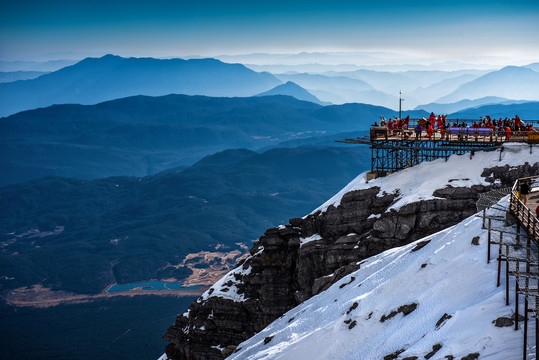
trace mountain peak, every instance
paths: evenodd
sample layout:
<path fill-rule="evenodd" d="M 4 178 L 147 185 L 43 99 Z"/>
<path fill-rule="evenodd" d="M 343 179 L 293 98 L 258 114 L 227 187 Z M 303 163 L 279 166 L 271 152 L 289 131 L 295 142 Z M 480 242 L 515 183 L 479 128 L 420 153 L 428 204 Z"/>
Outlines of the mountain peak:
<path fill-rule="evenodd" d="M 297 99 L 311 102 L 322 105 L 326 105 L 328 103 L 324 103 L 305 89 L 292 81 L 288 81 L 285 83 L 277 86 L 265 92 L 259 94 L 256 96 L 261 96 L 284 95 L 291 96 Z"/>
<path fill-rule="evenodd" d="M 437 103 L 450 103 L 465 99 L 478 99 L 487 96 L 494 96 L 511 99 L 534 100 L 539 100 L 539 73 L 529 68 L 514 66 L 507 66 L 499 70 L 490 72 L 476 79 L 459 86 L 455 91 L 435 101 Z"/>
<path fill-rule="evenodd" d="M 534 71 L 530 68 L 517 66 L 509 65 L 511 66 L 506 66 L 497 71 L 502 73 L 506 72 L 525 73 L 533 72 Z"/>
<path fill-rule="evenodd" d="M 228 64 L 212 58 L 183 60 L 184 59 L 124 58 L 116 55 L 108 54 L 100 58 L 87 58 L 75 64 L 32 80 L 0 84 L 0 116 L 10 115 L 17 112 L 57 104 L 73 103 L 84 104 L 94 104 L 104 101 L 138 95 L 158 96 L 172 94 L 201 95 L 220 97 L 248 97 L 270 89 L 281 82 L 270 73 L 258 73 L 240 64 Z"/>

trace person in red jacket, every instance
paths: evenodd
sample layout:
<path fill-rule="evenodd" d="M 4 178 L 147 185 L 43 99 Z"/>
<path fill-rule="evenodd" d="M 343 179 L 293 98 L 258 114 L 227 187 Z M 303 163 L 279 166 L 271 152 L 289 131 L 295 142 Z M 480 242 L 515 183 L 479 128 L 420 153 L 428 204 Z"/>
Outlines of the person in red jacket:
<path fill-rule="evenodd" d="M 508 141 L 511 137 L 511 129 L 508 125 L 506 128 L 506 137 Z"/>
<path fill-rule="evenodd" d="M 428 126 L 427 133 L 427 137 L 430 139 L 432 137 L 434 128 L 432 123 Z"/>

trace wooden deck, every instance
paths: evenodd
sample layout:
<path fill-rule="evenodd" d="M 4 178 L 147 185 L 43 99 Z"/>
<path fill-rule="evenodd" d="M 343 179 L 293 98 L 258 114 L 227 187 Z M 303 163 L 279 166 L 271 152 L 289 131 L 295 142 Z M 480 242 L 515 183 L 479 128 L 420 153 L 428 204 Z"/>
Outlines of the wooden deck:
<path fill-rule="evenodd" d="M 538 187 L 532 188 L 529 195 L 527 200 L 526 207 L 530 210 L 532 214 L 536 214 L 535 213 L 536 208 L 539 206 L 539 185 Z"/>

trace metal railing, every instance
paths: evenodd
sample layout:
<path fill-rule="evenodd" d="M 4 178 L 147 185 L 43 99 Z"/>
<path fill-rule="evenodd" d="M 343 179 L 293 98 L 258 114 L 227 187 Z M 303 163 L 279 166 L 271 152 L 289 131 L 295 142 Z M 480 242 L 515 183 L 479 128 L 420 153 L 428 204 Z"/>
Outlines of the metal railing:
<path fill-rule="evenodd" d="M 456 118 L 452 119 L 446 118 L 445 122 L 449 125 L 457 123 L 457 125 L 466 124 L 471 127 L 474 123 L 481 122 L 485 119 L 482 117 L 474 119 L 460 119 Z M 408 125 L 413 126 L 428 119 L 424 118 L 409 118 Z M 524 119 L 520 119 L 521 122 L 525 124 L 530 124 L 535 127 L 539 125 L 539 120 L 535 119 L 530 119 L 526 120 Z M 498 127 L 498 119 L 491 119 L 491 122 Z M 386 121 L 390 120 L 388 118 Z M 511 118 L 507 120 L 512 120 Z M 437 122 L 437 119 L 434 121 Z"/>
<path fill-rule="evenodd" d="M 529 236 L 533 239 L 536 244 L 539 244 L 539 221 L 534 212 L 523 203 L 521 199 L 517 194 L 519 192 L 522 182 L 525 181 L 530 183 L 539 181 L 539 175 L 517 179 L 514 184 L 510 196 L 510 211 L 518 220 L 526 230 Z M 530 193 L 532 187 L 530 185 Z"/>
<path fill-rule="evenodd" d="M 370 141 L 391 140 L 418 140 L 422 141 L 429 140 L 433 140 L 456 142 L 482 142 L 493 143 L 516 142 L 539 143 L 539 132 L 535 131 L 505 131 L 488 128 L 452 127 L 445 129 L 432 129 L 434 130 L 423 129 L 419 130 L 414 127 L 390 129 L 386 127 L 376 127 L 372 126 L 370 132 Z"/>
<path fill-rule="evenodd" d="M 510 305 L 510 286 L 509 275 L 514 278 L 514 330 L 521 330 L 523 334 L 522 355 L 523 360 L 537 359 L 537 347 L 539 336 L 538 320 L 539 316 L 539 257 L 537 237 L 539 229 L 537 219 L 530 209 L 525 205 L 517 195 L 522 181 L 537 182 L 539 175 L 516 180 L 512 188 L 509 188 L 510 193 L 509 203 L 505 202 L 494 203 L 503 193 L 487 195 L 477 203 L 478 209 L 483 211 L 483 227 L 488 230 L 487 264 L 491 259 L 490 244 L 498 244 L 497 269 L 497 277 L 496 286 L 502 286 L 502 263 L 505 263 L 505 293 L 506 305 Z M 535 335 L 535 339 L 528 337 L 529 321 L 533 321 L 535 329 L 531 334 Z M 521 227 L 525 228 L 528 236 L 521 235 Z M 524 300 L 523 309 L 519 301 Z M 518 326 L 521 320 L 523 322 L 522 326 Z"/>

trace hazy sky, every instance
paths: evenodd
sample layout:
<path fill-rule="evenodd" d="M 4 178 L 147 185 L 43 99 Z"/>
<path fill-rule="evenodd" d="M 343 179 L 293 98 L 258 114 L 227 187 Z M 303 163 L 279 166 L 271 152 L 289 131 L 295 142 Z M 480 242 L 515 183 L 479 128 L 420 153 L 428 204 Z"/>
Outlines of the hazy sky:
<path fill-rule="evenodd" d="M 398 0 L 372 1 L 292 1 L 273 0 L 269 1 L 199 0 L 184 1 L 134 0 L 109 1 L 99 0 L 86 1 L 42 0 L 4 0 L 0 12 L 0 60 L 60 58 L 94 56 L 112 53 L 127 56 L 153 56 L 157 57 L 199 55 L 239 54 L 256 52 L 287 53 L 322 51 L 393 51 L 416 55 L 432 57 L 508 56 L 517 59 L 539 59 L 539 0 L 452 0 L 402 1 Z"/>

